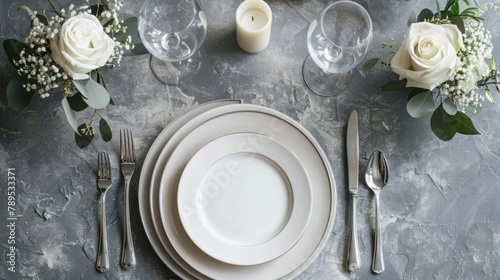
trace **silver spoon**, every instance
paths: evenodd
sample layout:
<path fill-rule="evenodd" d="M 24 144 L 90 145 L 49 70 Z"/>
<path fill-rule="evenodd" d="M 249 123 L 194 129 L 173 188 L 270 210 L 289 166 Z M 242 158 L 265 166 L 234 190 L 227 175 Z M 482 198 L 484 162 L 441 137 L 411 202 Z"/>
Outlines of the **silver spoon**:
<path fill-rule="evenodd" d="M 376 209 L 375 239 L 374 246 L 374 252 L 372 264 L 372 271 L 378 274 L 382 273 L 385 269 L 382 246 L 380 222 L 380 207 L 379 194 L 383 187 L 387 184 L 388 178 L 388 167 L 386 159 L 382 152 L 377 150 L 372 153 L 369 159 L 365 174 L 365 180 L 368 187 L 372 189 L 375 195 Z"/>

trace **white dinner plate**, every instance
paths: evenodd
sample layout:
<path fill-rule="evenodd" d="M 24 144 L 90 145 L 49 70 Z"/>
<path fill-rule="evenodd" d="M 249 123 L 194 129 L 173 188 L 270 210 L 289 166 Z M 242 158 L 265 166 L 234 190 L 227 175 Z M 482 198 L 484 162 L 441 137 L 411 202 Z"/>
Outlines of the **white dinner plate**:
<path fill-rule="evenodd" d="M 142 223 L 148 238 L 153 248 L 162 261 L 175 273 L 184 279 L 207 278 L 195 271 L 184 262 L 179 263 L 175 260 L 180 258 L 173 248 L 170 250 L 165 249 L 160 239 L 167 239 L 164 231 L 162 236 L 157 234 L 153 221 L 154 218 L 160 219 L 159 212 L 153 213 L 150 209 L 150 194 L 153 171 L 155 165 L 165 165 L 165 160 L 159 160 L 159 156 L 162 150 L 172 135 L 194 117 L 213 108 L 233 104 L 240 104 L 240 100 L 233 99 L 231 100 L 220 100 L 203 104 L 195 107 L 184 113 L 169 123 L 158 136 L 151 146 L 146 156 L 141 170 L 138 191 L 139 209 Z"/>
<path fill-rule="evenodd" d="M 150 199 L 153 215 L 160 211 L 161 221 L 155 220 L 155 228 L 162 238 L 162 230 L 167 234 L 168 239 L 160 238 L 167 250 L 176 249 L 169 254 L 180 264 L 187 264 L 189 273 L 200 273 L 210 278 L 219 279 L 272 279 L 282 278 L 291 279 L 299 274 L 311 264 L 321 251 L 331 232 L 335 215 L 336 195 L 333 174 L 327 158 L 317 141 L 301 126 L 286 115 L 265 107 L 247 104 L 236 104 L 210 110 L 193 119 L 179 130 L 165 146 L 158 161 L 160 163 L 167 162 L 162 170 L 157 163 L 153 172 Z M 266 135 L 274 139 L 296 154 L 310 178 L 313 196 L 311 217 L 307 227 L 299 241 L 287 252 L 274 260 L 253 266 L 238 266 L 222 262 L 209 256 L 196 246 L 184 230 L 177 209 L 177 188 L 182 170 L 195 152 L 209 142 L 222 136 L 242 132 L 254 133 Z"/>
<path fill-rule="evenodd" d="M 312 195 L 308 176 L 301 164 L 293 153 L 271 138 L 262 135 L 250 133 L 238 133 L 221 137 L 205 145 L 191 158 L 182 174 L 178 189 L 178 208 L 181 221 L 188 235 L 199 248 L 212 257 L 224 262 L 237 265 L 253 265 L 267 262 L 280 256 L 290 249 L 299 240 L 307 225 L 311 211 Z"/>

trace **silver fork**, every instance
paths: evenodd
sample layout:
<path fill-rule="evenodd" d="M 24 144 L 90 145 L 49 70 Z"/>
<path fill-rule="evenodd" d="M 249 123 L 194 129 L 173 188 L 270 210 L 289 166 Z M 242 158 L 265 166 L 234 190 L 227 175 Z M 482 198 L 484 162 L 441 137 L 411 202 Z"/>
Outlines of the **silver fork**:
<path fill-rule="evenodd" d="M 124 191 L 125 198 L 124 221 L 124 236 L 121 257 L 121 265 L 127 269 L 134 267 L 136 262 L 130 224 L 129 201 L 129 197 L 130 181 L 135 169 L 135 157 L 134 146 L 132 136 L 130 129 L 120 130 L 120 148 L 121 170 L 125 180 L 125 193 Z"/>
<path fill-rule="evenodd" d="M 106 152 L 98 152 L 98 165 L 97 184 L 101 192 L 101 215 L 100 236 L 98 249 L 98 253 L 96 261 L 96 267 L 100 272 L 104 272 L 109 269 L 109 265 L 108 246 L 107 239 L 106 216 L 106 211 L 105 202 L 106 194 L 108 190 L 112 185 L 112 179 L 110 163 L 109 157 Z"/>

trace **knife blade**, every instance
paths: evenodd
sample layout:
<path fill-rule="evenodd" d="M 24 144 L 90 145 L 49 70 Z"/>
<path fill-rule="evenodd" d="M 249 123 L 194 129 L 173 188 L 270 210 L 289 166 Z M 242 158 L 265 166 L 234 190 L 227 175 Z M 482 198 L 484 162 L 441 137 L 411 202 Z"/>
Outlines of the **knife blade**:
<path fill-rule="evenodd" d="M 347 268 L 352 272 L 357 271 L 360 267 L 360 261 L 359 248 L 357 236 L 357 229 L 356 208 L 358 188 L 359 164 L 359 146 L 358 123 L 357 111 L 353 110 L 350 115 L 347 127 L 347 137 L 346 142 L 347 154 L 348 176 L 348 182 L 349 204 L 350 209 L 349 218 L 349 231 L 348 252 L 346 264 Z"/>

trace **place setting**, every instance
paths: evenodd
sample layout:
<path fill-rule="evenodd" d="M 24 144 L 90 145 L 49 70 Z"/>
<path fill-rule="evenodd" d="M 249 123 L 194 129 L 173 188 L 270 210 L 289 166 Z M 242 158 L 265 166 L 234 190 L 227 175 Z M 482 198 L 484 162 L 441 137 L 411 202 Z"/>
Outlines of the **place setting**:
<path fill-rule="evenodd" d="M 479 112 L 483 99 L 493 102 L 493 89 L 500 91 L 490 34 L 482 25 L 482 13 L 488 9 L 499 10 L 494 4 L 480 8 L 465 8 L 466 1 L 450 0 L 433 11 L 427 8 L 410 15 L 402 43 L 392 38 L 374 52 L 380 21 L 370 9 L 374 6 L 347 0 L 334 1 L 307 13 L 292 7 L 304 23 L 303 53 L 293 64 L 296 69 L 279 72 L 280 84 L 258 85 L 259 79 L 251 80 L 257 88 L 275 90 L 284 84 L 292 93 L 277 97 L 258 92 L 253 99 L 235 93 L 233 81 L 206 81 L 209 86 L 196 84 L 209 62 L 221 77 L 232 71 L 244 83 L 251 79 L 228 62 L 221 71 L 209 55 L 221 55 L 201 48 L 210 35 L 211 18 L 206 15 L 207 1 L 185 0 L 144 0 L 136 16 L 121 16 L 122 1 L 98 1 L 97 5 L 61 8 L 59 3 L 48 0 L 51 10 L 40 13 L 26 6 L 19 8 L 32 19 L 27 40 L 5 39 L 3 46 L 18 75 L 7 84 L 6 98 L 8 105 L 15 110 L 28 109 L 35 92 L 43 99 L 62 91 L 61 114 L 68 123 L 78 149 L 85 149 L 94 182 L 97 235 L 85 238 L 97 244 L 96 250 L 83 248 L 88 259 L 95 261 L 93 275 L 123 277 L 140 269 L 139 264 L 157 257 L 159 264 L 183 279 L 290 279 L 328 275 L 332 269 L 347 277 L 378 276 L 394 277 L 400 264 L 395 243 L 387 245 L 388 236 L 396 235 L 394 208 L 383 208 L 386 193 L 393 202 L 398 194 L 405 200 L 398 186 L 404 176 L 414 178 L 421 174 L 415 168 L 398 175 L 409 156 L 397 150 L 400 143 L 392 136 L 401 131 L 399 116 L 379 116 L 397 111 L 382 97 L 360 97 L 353 90 L 370 79 L 370 88 L 379 78 L 367 78 L 380 67 L 387 67 L 398 76 L 395 81 L 385 83 L 379 91 L 408 91 L 406 110 L 412 118 L 429 117 L 431 132 L 436 141 L 449 141 L 457 135 L 478 135 L 479 131 L 470 117 Z M 282 7 L 277 15 L 270 9 L 283 4 L 260 0 L 245 0 L 231 6 L 235 45 L 248 64 L 255 58 L 266 60 L 267 51 L 273 42 L 273 27 L 286 28 Z M 130 77 L 131 82 L 155 83 L 169 94 L 163 99 L 183 105 L 183 110 L 159 107 L 157 100 L 146 103 L 126 97 L 142 105 L 123 108 L 111 95 L 111 83 L 100 69 L 119 67 L 124 55 L 130 60 L 144 53 L 151 79 L 146 82 Z M 192 90 L 204 91 L 215 84 L 226 89 L 222 97 L 208 101 L 189 96 Z M 119 146 L 114 141 L 111 123 L 131 122 L 119 132 Z M 299 108 L 297 99 L 304 94 L 303 104 L 317 109 Z M 383 108 L 372 109 L 366 102 L 372 102 Z M 113 229 L 118 225 L 121 232 L 118 239 Z M 409 210 L 416 202 L 403 202 Z M 122 181 L 112 172 L 119 168 Z M 125 109 L 130 116 L 117 117 Z M 77 193 L 82 197 L 87 193 L 85 188 Z"/>

